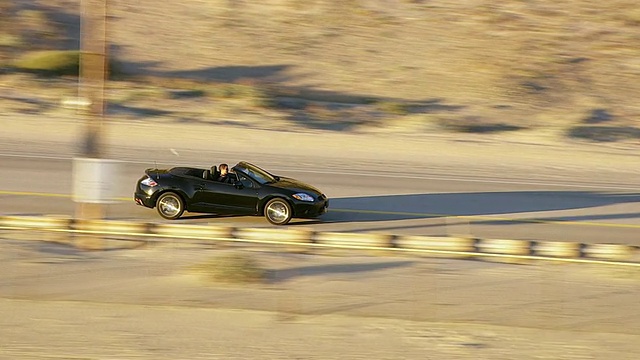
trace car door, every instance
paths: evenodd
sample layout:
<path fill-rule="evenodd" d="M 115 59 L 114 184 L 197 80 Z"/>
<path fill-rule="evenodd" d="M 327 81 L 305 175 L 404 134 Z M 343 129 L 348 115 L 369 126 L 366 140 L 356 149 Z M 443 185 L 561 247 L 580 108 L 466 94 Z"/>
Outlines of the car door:
<path fill-rule="evenodd" d="M 201 184 L 201 189 L 197 191 L 198 199 L 205 206 L 213 211 L 223 213 L 253 214 L 256 213 L 257 205 L 258 201 L 257 188 L 249 179 L 245 179 L 235 184 L 222 183 L 217 181 L 203 180 Z"/>
<path fill-rule="evenodd" d="M 252 181 L 242 174 L 237 174 L 238 180 L 231 184 L 223 184 L 217 197 L 220 208 L 232 213 L 241 213 L 254 214 L 257 212 L 258 196 L 258 186 Z"/>
<path fill-rule="evenodd" d="M 202 212 L 215 212 L 219 211 L 219 204 L 220 202 L 219 195 L 223 190 L 223 184 L 215 181 L 204 179 L 199 179 L 192 182 L 194 191 L 191 203 L 191 211 Z"/>

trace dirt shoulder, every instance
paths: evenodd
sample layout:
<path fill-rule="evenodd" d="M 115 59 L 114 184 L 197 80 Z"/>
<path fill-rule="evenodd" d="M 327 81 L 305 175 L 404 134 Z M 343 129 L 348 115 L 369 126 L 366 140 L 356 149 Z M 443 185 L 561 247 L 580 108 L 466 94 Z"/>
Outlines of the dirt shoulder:
<path fill-rule="evenodd" d="M 465 359 L 561 359 L 577 358 L 635 360 L 637 336 L 526 329 L 472 324 L 423 323 L 390 319 L 365 319 L 341 316 L 299 317 L 294 320 L 283 320 L 276 314 L 264 312 L 220 310 L 208 308 L 103 304 L 76 302 L 11 300 L 0 299 L 0 306 L 13 316 L 0 318 L 3 329 L 0 356 L 20 360 L 52 358 L 67 358 L 174 359 L 178 358 L 201 359 L 345 359 L 368 359 L 372 357 L 390 359 L 421 359 L 427 353 L 430 358 Z"/>
<path fill-rule="evenodd" d="M 637 272 L 623 269 L 605 269 L 580 266 L 550 266 L 493 264 L 471 261 L 359 256 L 340 257 L 260 252 L 252 252 L 262 266 L 271 271 L 266 283 L 236 285 L 212 283 L 190 271 L 191 266 L 226 252 L 177 242 L 134 250 L 103 252 L 82 252 L 52 244 L 4 240 L 2 246 L 0 305 L 11 315 L 0 318 L 3 335 L 0 339 L 0 354 L 17 360 L 52 356 L 67 357 L 172 358 L 296 358 L 311 359 L 358 358 L 423 358 L 425 352 L 438 358 L 467 359 L 611 358 L 633 359 L 638 350 Z"/>

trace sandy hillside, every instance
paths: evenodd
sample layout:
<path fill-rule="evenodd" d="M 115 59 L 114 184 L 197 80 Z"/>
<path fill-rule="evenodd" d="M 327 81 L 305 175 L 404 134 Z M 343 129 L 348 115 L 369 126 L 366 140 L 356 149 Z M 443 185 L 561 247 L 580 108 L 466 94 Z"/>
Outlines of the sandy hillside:
<path fill-rule="evenodd" d="M 419 121 L 449 124 L 462 122 L 473 123 L 508 124 L 506 130 L 559 128 L 575 136 L 589 138 L 592 131 L 605 131 L 609 140 L 637 140 L 640 136 L 636 98 L 640 91 L 640 12 L 634 0 L 560 2 L 548 0 L 522 1 L 454 0 L 269 0 L 258 2 L 242 0 L 219 0 L 174 2 L 110 0 L 108 6 L 111 53 L 129 74 L 192 78 L 204 81 L 270 83 L 282 87 L 295 87 L 305 92 L 323 91 L 333 100 L 349 102 L 350 96 L 420 101 L 423 107 L 418 113 Z M 66 30 L 66 41 L 57 41 L 56 46 L 77 46 L 79 2 L 66 0 L 21 0 L 18 7 L 44 10 Z"/>

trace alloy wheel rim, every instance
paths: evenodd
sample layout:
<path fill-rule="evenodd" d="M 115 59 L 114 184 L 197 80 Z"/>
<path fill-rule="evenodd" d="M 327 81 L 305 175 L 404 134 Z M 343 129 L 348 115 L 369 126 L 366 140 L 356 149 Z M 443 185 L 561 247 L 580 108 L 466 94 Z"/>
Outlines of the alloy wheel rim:
<path fill-rule="evenodd" d="M 286 219 L 288 215 L 288 211 L 285 205 L 281 203 L 272 203 L 267 210 L 269 215 L 269 218 L 276 222 L 281 222 L 285 220 Z"/>
<path fill-rule="evenodd" d="M 168 216 L 175 216 L 180 210 L 180 206 L 178 200 L 174 197 L 168 197 L 164 199 L 163 199 L 160 204 L 160 208 L 162 213 Z"/>

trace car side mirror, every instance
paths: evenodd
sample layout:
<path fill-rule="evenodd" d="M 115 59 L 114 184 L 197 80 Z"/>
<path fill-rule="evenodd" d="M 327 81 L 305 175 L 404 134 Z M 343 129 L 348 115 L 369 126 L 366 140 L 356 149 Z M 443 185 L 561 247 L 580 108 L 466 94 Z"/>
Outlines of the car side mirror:
<path fill-rule="evenodd" d="M 234 183 L 234 187 L 237 189 L 243 189 L 244 187 L 243 183 L 239 181 L 237 181 Z"/>

